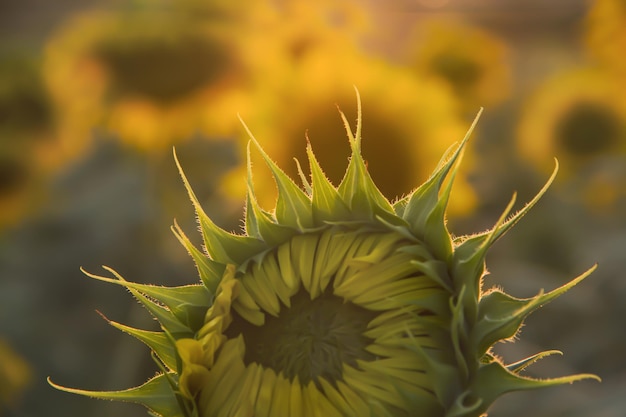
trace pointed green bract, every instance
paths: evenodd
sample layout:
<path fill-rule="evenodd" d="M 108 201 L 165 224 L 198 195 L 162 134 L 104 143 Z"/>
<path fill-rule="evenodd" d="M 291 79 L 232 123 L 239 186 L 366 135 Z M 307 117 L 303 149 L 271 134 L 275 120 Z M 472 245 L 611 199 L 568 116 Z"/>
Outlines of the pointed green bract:
<path fill-rule="evenodd" d="M 177 358 L 175 349 L 170 339 L 166 333 L 162 332 L 156 332 L 138 329 L 115 322 L 107 319 L 108 322 L 114 327 L 136 338 L 148 346 L 170 370 L 175 371 L 177 368 Z"/>
<path fill-rule="evenodd" d="M 171 333 L 182 334 L 189 334 L 193 331 L 185 324 L 180 322 L 178 319 L 170 310 L 155 302 L 140 291 L 133 287 L 140 284 L 129 283 L 125 280 L 111 268 L 103 267 L 108 271 L 112 273 L 117 279 L 117 280 L 96 275 L 81 269 L 87 276 L 98 280 L 115 284 L 126 287 L 137 300 L 158 320 L 162 327 L 168 329 Z"/>
<path fill-rule="evenodd" d="M 534 379 L 520 376 L 507 370 L 501 363 L 495 361 L 481 367 L 476 378 L 472 383 L 470 387 L 470 392 L 477 398 L 482 398 L 482 403 L 478 409 L 479 414 L 461 414 L 462 416 L 469 415 L 479 415 L 487 410 L 488 406 L 492 404 L 497 398 L 509 392 L 516 391 L 530 390 L 552 386 L 567 384 L 586 379 L 600 380 L 596 375 L 590 374 L 580 374 L 562 377 L 547 379 Z"/>
<path fill-rule="evenodd" d="M 572 288 L 592 273 L 597 268 L 594 266 L 576 278 L 564 285 L 548 293 L 541 292 L 534 297 L 526 299 L 518 299 L 497 290 L 492 291 L 481 298 L 478 315 L 478 320 L 473 333 L 473 345 L 477 354 L 482 356 L 496 341 L 509 339 L 515 335 L 526 317 L 538 308 L 553 300 Z"/>
<path fill-rule="evenodd" d="M 245 228 L 248 234 L 256 237 L 264 241 L 270 246 L 274 246 L 286 240 L 298 231 L 298 229 L 278 223 L 271 214 L 263 210 L 259 205 L 255 197 L 252 178 L 252 165 L 250 151 L 250 141 L 247 147 L 247 180 L 248 184 L 247 191 Z"/>
<path fill-rule="evenodd" d="M 349 220 L 351 216 L 350 210 L 336 189 L 330 182 L 323 172 L 309 143 L 307 147 L 307 152 L 311 169 L 312 185 L 312 191 L 311 202 L 316 223 L 319 224 L 328 221 L 336 221 L 342 219 Z"/>
<path fill-rule="evenodd" d="M 186 249 L 193 259 L 199 273 L 201 280 L 204 285 L 212 295 L 216 293 L 217 289 L 225 270 L 225 265 L 221 263 L 212 260 L 194 246 L 175 221 L 172 227 L 172 231 L 177 238 Z"/>
<path fill-rule="evenodd" d="M 494 227 L 490 230 L 484 233 L 465 238 L 455 247 L 454 258 L 455 275 L 460 277 L 473 276 L 483 269 L 484 262 L 487 251 L 491 245 L 513 227 L 540 199 L 545 194 L 555 178 L 558 171 L 558 163 L 555 159 L 555 168 L 551 176 L 534 198 L 529 202 L 520 210 L 508 219 L 507 218 L 515 202 L 515 194 L 509 204 Z"/>
<path fill-rule="evenodd" d="M 480 280 L 483 274 L 485 258 L 488 250 L 498 236 L 498 233 L 506 222 L 506 219 L 515 203 L 516 197 L 515 193 L 509 203 L 492 229 L 478 238 L 472 238 L 465 241 L 454 251 L 457 256 L 455 264 L 456 269 L 454 272 L 459 281 L 462 280 L 467 283 L 468 278 L 472 278 L 472 283 L 471 287 L 472 291 L 471 296 L 477 298 L 480 291 Z M 465 258 L 461 258 L 456 254 L 462 254 L 464 250 L 471 251 L 469 255 Z M 462 283 L 458 281 L 457 285 Z M 471 242 L 472 246 L 468 246 Z"/>
<path fill-rule="evenodd" d="M 529 366 L 533 364 L 539 360 L 549 356 L 555 355 L 562 355 L 562 352 L 556 350 L 547 351 L 541 352 L 519 361 L 508 365 L 506 365 L 506 369 L 514 374 L 518 374 Z"/>
<path fill-rule="evenodd" d="M 301 230 L 312 227 L 313 223 L 310 200 L 306 193 L 295 184 L 292 179 L 287 176 L 283 170 L 279 168 L 276 164 L 263 149 L 242 120 L 242 122 L 251 140 L 255 145 L 261 154 L 265 162 L 272 172 L 278 188 L 278 197 L 275 214 L 277 221 L 281 224 L 293 227 Z"/>
<path fill-rule="evenodd" d="M 277 223 L 271 214 L 263 210 L 259 205 L 254 195 L 249 192 L 246 204 L 246 230 L 250 229 L 258 238 L 263 240 L 270 246 L 274 246 L 281 242 L 286 240 L 297 232 L 297 229 Z"/>
<path fill-rule="evenodd" d="M 391 218 L 395 219 L 395 213 L 391 204 L 377 188 L 367 170 L 367 168 L 361 152 L 361 140 L 362 116 L 360 99 L 357 92 L 357 127 L 356 132 L 353 136 L 350 125 L 345 115 L 341 111 L 340 114 L 347 132 L 351 149 L 351 155 L 346 173 L 338 188 L 339 193 L 352 212 L 352 216 L 362 216 L 366 220 L 371 220 L 376 215 L 386 218 Z"/>
<path fill-rule="evenodd" d="M 113 279 L 99 276 L 92 274 L 87 274 L 91 277 L 95 279 L 120 285 L 157 301 L 168 308 L 171 313 L 182 323 L 186 325 L 190 328 L 198 328 L 198 320 L 201 327 L 203 317 L 203 313 L 211 306 L 211 294 L 204 285 L 190 285 L 178 287 L 161 287 L 153 285 L 140 284 L 126 281 L 118 274 L 114 271 L 106 268 L 115 275 L 118 279 Z M 200 317 L 197 317 L 197 312 L 201 312 Z"/>
<path fill-rule="evenodd" d="M 297 168 L 298 174 L 303 184 L 306 193 L 309 197 L 312 196 L 313 189 L 309 181 L 308 181 L 299 161 L 297 158 L 293 158 L 294 162 L 295 163 Z M 307 140 L 308 142 L 308 138 L 307 136 Z"/>
<path fill-rule="evenodd" d="M 232 234 L 218 227 L 203 210 L 189 182 L 186 177 L 178 159 L 174 152 L 174 157 L 180 174 L 197 214 L 201 229 L 205 246 L 210 258 L 221 263 L 229 263 L 240 264 L 265 248 L 264 242 L 258 239 L 248 236 Z"/>
<path fill-rule="evenodd" d="M 452 346 L 456 361 L 457 372 L 462 380 L 467 380 L 470 376 L 470 368 L 471 360 L 466 359 L 467 353 L 466 345 L 467 345 L 466 320 L 466 308 L 464 295 L 468 286 L 462 286 L 457 296 L 452 297 L 449 301 L 452 314 L 451 316 L 450 331 Z"/>
<path fill-rule="evenodd" d="M 177 399 L 168 381 L 168 377 L 174 377 L 175 374 L 169 375 L 161 374 L 149 380 L 141 386 L 125 390 L 117 391 L 93 391 L 63 387 L 53 382 L 48 377 L 48 383 L 59 390 L 99 399 L 120 401 L 137 403 L 142 405 L 161 416 L 174 417 L 186 417 L 181 410 Z"/>
<path fill-rule="evenodd" d="M 476 117 L 462 142 L 453 151 L 451 156 L 444 155 L 437 168 L 426 182 L 411 193 L 402 211 L 402 216 L 409 224 L 413 233 L 432 247 L 440 259 L 447 259 L 451 254 L 451 242 L 445 221 L 445 210 L 451 190 L 452 177 L 442 196 L 440 193 L 446 179 L 452 169 L 454 177 L 464 149 L 482 113 L 482 108 Z"/>

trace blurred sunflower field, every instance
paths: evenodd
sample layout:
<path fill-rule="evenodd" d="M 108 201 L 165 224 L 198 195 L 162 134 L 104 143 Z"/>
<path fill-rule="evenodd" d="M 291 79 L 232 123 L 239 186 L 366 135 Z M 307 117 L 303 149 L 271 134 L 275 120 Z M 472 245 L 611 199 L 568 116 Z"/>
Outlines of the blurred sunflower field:
<path fill-rule="evenodd" d="M 107 325 L 97 311 L 114 320 L 145 328 L 156 325 L 131 298 L 120 297 L 120 289 L 90 281 L 78 270 L 96 271 L 105 263 L 135 281 L 179 286 L 196 280 L 197 271 L 168 228 L 175 217 L 182 229 L 193 230 L 197 225 L 171 154 L 173 146 L 207 213 L 226 230 L 240 230 L 245 197 L 247 135 L 239 116 L 267 151 L 292 179 L 309 170 L 305 147 L 310 143 L 332 184 L 340 183 L 350 149 L 338 108 L 352 121 L 356 119 L 355 86 L 363 104 L 363 152 L 370 174 L 387 199 L 401 198 L 426 179 L 446 149 L 460 140 L 482 106 L 484 111 L 453 187 L 447 224 L 456 236 L 490 228 L 516 190 L 520 201 L 529 201 L 549 175 L 557 157 L 561 170 L 551 189 L 518 231 L 494 245 L 487 281 L 518 297 L 532 297 L 538 288 L 553 289 L 597 262 L 600 268 L 567 297 L 548 306 L 516 342 L 497 345 L 496 353 L 507 359 L 527 356 L 548 348 L 566 351 L 567 361 L 547 360 L 534 371 L 538 377 L 593 372 L 604 380 L 507 396 L 493 407 L 488 416 L 621 417 L 626 409 L 626 302 L 626 60 L 626 3 L 622 0 L 335 0 L 211 1 L 189 0 L 29 0 L 0 3 L 0 416 L 127 416 L 144 414 L 140 406 L 94 401 L 54 390 L 45 382 L 48 375 L 67 384 L 97 390 L 112 390 L 138 385 L 155 373 L 154 365 L 144 347 Z M 253 180 L 261 207 L 274 207 L 276 190 L 270 174 L 261 165 Z"/>

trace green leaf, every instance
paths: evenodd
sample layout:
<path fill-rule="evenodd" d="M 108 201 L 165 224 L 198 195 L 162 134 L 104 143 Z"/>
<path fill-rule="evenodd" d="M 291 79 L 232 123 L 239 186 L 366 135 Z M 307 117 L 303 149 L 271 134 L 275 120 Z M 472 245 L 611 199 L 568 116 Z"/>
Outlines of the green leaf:
<path fill-rule="evenodd" d="M 99 399 L 131 402 L 143 405 L 156 414 L 166 417 L 186 417 L 184 412 L 180 407 L 171 386 L 165 374 L 159 374 L 142 385 L 137 387 L 119 391 L 93 391 L 64 387 L 53 382 L 48 377 L 48 383 L 55 388 L 67 392 Z"/>

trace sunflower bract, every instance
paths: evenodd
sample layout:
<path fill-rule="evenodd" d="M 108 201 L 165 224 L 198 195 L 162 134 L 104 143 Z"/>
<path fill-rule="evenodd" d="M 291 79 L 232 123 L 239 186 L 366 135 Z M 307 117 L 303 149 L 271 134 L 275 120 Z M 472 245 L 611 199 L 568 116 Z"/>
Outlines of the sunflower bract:
<path fill-rule="evenodd" d="M 464 140 L 444 157 L 428 180 L 406 197 L 392 204 L 380 193 L 370 177 L 361 154 L 361 104 L 355 133 L 343 115 L 352 151 L 346 174 L 337 188 L 327 180 L 309 144 L 307 150 L 311 172 L 310 181 L 301 175 L 305 187 L 299 188 L 268 156 L 251 134 L 251 140 L 274 175 L 279 192 L 275 210 L 270 213 L 259 206 L 254 193 L 249 145 L 248 152 L 248 194 L 244 235 L 232 234 L 218 227 L 203 210 L 181 168 L 181 174 L 197 213 L 206 252 L 196 249 L 176 223 L 172 229 L 199 267 L 200 284 L 170 288 L 128 282 L 109 268 L 114 277 L 89 276 L 126 287 L 160 322 L 162 332 L 135 329 L 115 322 L 110 323 L 148 345 L 162 372 L 142 386 L 118 392 L 97 392 L 54 386 L 65 391 L 98 398 L 135 402 L 145 405 L 152 413 L 166 417 L 223 417 L 391 416 L 466 417 L 483 415 L 498 397 L 510 391 L 531 389 L 598 377 L 586 374 L 539 380 L 519 374 L 524 368 L 555 351 L 542 352 L 507 366 L 489 351 L 495 342 L 515 336 L 525 318 L 537 308 L 554 299 L 584 279 L 592 269 L 558 289 L 521 300 L 497 290 L 482 291 L 486 251 L 534 205 L 554 178 L 521 211 L 509 216 L 513 201 L 491 231 L 453 240 L 446 227 L 444 217 L 453 177 L 472 128 Z"/>

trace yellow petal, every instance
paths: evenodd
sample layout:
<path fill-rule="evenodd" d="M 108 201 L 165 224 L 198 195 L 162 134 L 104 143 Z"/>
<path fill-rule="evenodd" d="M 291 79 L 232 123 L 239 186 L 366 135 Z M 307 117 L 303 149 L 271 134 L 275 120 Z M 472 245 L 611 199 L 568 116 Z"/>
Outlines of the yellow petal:
<path fill-rule="evenodd" d="M 272 403 L 272 399 L 276 388 L 275 386 L 277 378 L 276 374 L 272 368 L 265 368 L 262 375 L 259 389 L 255 403 L 255 417 L 270 417 L 270 410 Z"/>

